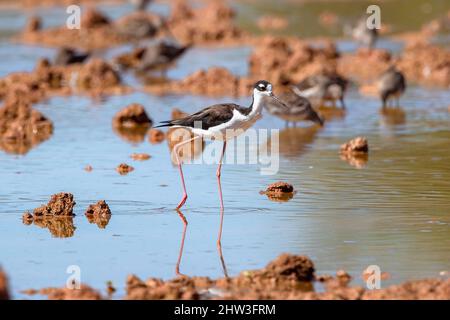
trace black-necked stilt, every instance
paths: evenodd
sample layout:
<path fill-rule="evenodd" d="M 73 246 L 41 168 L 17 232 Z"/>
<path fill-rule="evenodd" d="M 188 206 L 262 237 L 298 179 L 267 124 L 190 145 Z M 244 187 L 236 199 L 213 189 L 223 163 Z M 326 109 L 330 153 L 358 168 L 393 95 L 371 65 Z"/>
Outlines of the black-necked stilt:
<path fill-rule="evenodd" d="M 319 100 L 321 106 L 326 101 L 332 101 L 333 105 L 335 105 L 338 99 L 342 106 L 345 110 L 344 96 L 349 82 L 341 76 L 335 73 L 322 72 L 318 74 L 308 77 L 296 85 L 292 86 L 292 90 L 299 95 L 309 99 Z"/>
<path fill-rule="evenodd" d="M 137 68 L 139 72 L 145 72 L 156 69 L 164 71 L 182 55 L 190 46 L 188 45 L 186 46 L 180 45 L 166 41 L 162 41 L 149 45 L 145 48 Z"/>
<path fill-rule="evenodd" d="M 352 36 L 357 42 L 371 50 L 375 47 L 376 42 L 378 38 L 378 30 L 375 28 L 368 28 L 367 25 L 366 18 L 363 18 L 358 21 L 356 25 L 353 29 L 352 32 Z"/>
<path fill-rule="evenodd" d="M 62 47 L 58 52 L 54 60 L 56 65 L 61 65 L 63 66 L 72 64 L 77 63 L 83 63 L 90 55 L 90 53 L 83 52 L 79 52 L 71 48 L 66 47 Z"/>
<path fill-rule="evenodd" d="M 178 163 L 183 189 L 183 196 L 176 209 L 182 208 L 187 199 L 187 193 L 182 168 L 182 164 L 179 158 L 178 149 L 185 144 L 190 143 L 199 138 L 223 140 L 223 146 L 216 174 L 218 179 L 220 203 L 223 210 L 223 200 L 220 181 L 221 169 L 223 158 L 226 148 L 226 141 L 242 133 L 253 125 L 261 116 L 261 112 L 265 105 L 270 99 L 274 99 L 284 106 L 284 103 L 275 96 L 272 91 L 272 85 L 263 79 L 254 84 L 252 104 L 248 107 L 241 106 L 233 103 L 226 103 L 213 105 L 181 119 L 164 121 L 158 127 L 176 127 L 185 128 L 191 131 L 195 136 L 192 138 L 178 143 L 173 149 Z"/>
<path fill-rule="evenodd" d="M 278 103 L 277 101 L 270 102 L 265 105 L 270 114 L 274 115 L 286 121 L 286 127 L 288 127 L 290 122 L 294 122 L 294 127 L 298 121 L 311 121 L 319 124 L 323 127 L 323 120 L 312 107 L 308 99 L 298 95 L 294 93 L 286 93 L 279 96 L 280 100 L 281 100 L 290 108 L 286 108 Z"/>
<path fill-rule="evenodd" d="M 406 89 L 406 81 L 404 76 L 402 72 L 398 71 L 395 66 L 391 66 L 381 75 L 378 81 L 378 91 L 383 104 L 383 108 L 387 107 L 387 102 L 392 98 L 396 98 L 397 106 L 399 106 L 399 99 Z"/>

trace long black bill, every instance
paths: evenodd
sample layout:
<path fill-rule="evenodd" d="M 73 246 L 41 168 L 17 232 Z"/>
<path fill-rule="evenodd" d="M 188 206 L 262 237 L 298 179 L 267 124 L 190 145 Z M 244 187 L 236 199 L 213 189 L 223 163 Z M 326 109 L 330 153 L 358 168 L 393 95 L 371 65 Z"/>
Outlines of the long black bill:
<path fill-rule="evenodd" d="M 270 96 L 282 106 L 283 108 L 288 109 L 290 108 L 282 101 L 271 92 L 270 91 Z"/>

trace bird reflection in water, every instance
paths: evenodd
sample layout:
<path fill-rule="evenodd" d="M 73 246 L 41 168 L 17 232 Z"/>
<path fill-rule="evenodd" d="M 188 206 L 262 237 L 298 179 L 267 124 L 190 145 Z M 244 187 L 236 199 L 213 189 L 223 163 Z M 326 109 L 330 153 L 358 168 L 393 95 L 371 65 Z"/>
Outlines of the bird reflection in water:
<path fill-rule="evenodd" d="M 300 156 L 306 152 L 308 148 L 314 141 L 318 134 L 323 128 L 314 124 L 313 126 L 307 127 L 286 128 L 280 131 L 279 136 L 279 153 L 286 157 L 296 157 Z M 272 152 L 271 148 L 272 144 L 269 138 L 266 147 Z"/>
<path fill-rule="evenodd" d="M 403 109 L 399 108 L 381 108 L 380 111 L 381 118 L 382 124 L 386 125 L 387 126 L 395 126 L 402 125 L 406 123 L 406 114 Z"/>
<path fill-rule="evenodd" d="M 183 228 L 180 246 L 179 253 L 176 265 L 175 270 L 176 275 L 181 276 L 187 276 L 180 272 L 180 265 L 183 253 L 184 245 L 186 234 L 187 227 L 188 223 L 186 218 L 180 210 L 176 210 L 183 224 Z M 228 278 L 228 274 L 225 262 L 222 251 L 221 241 L 223 221 L 224 211 L 225 210 L 221 209 L 220 216 L 220 223 L 218 236 L 217 243 L 217 248 L 223 271 L 225 277 Z"/>

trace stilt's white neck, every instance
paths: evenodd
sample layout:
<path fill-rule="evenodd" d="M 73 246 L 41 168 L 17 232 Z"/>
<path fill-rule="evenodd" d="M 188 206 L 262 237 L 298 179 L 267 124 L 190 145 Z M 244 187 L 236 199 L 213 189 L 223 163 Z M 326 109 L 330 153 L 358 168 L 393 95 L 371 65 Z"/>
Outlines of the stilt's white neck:
<path fill-rule="evenodd" d="M 248 116 L 249 118 L 253 118 L 259 116 L 261 113 L 264 106 L 265 102 L 268 97 L 266 93 L 261 92 L 254 88 L 253 93 L 253 98 L 252 109 Z"/>

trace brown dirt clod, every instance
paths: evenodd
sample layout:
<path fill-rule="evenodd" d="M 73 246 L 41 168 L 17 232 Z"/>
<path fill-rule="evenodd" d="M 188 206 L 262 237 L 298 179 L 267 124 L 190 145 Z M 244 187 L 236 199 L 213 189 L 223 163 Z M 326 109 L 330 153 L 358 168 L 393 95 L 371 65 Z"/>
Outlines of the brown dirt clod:
<path fill-rule="evenodd" d="M 150 129 L 148 133 L 148 138 L 150 143 L 155 144 L 161 143 L 165 139 L 165 135 L 164 132 L 158 129 Z"/>
<path fill-rule="evenodd" d="M 363 154 L 368 153 L 369 149 L 368 142 L 366 138 L 364 137 L 357 137 L 344 144 L 340 146 L 340 152 L 344 154 Z"/>
<path fill-rule="evenodd" d="M 149 127 L 152 125 L 152 121 L 147 114 L 144 107 L 141 104 L 133 103 L 124 108 L 117 113 L 116 114 L 113 119 L 113 126 L 116 127 L 128 128 L 145 127 Z"/>
<path fill-rule="evenodd" d="M 128 165 L 124 163 L 121 163 L 116 169 L 117 172 L 121 175 L 125 175 L 133 171 L 134 169 L 133 167 Z"/>
<path fill-rule="evenodd" d="M 71 193 L 62 192 L 57 194 L 52 195 L 50 200 L 47 204 L 40 207 L 34 209 L 33 213 L 34 217 L 57 216 L 73 216 L 73 208 L 76 204 Z"/>
<path fill-rule="evenodd" d="M 149 159 L 152 157 L 148 154 L 144 153 L 134 153 L 130 156 L 133 160 L 138 161 L 144 161 Z"/>

